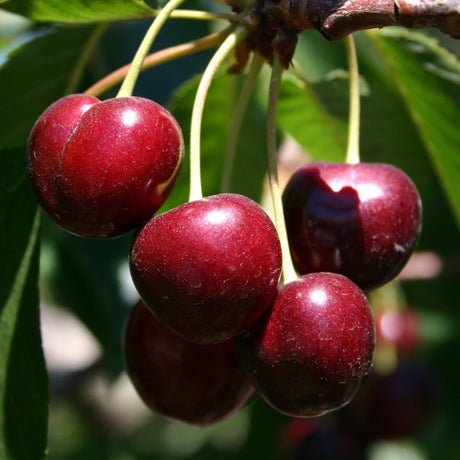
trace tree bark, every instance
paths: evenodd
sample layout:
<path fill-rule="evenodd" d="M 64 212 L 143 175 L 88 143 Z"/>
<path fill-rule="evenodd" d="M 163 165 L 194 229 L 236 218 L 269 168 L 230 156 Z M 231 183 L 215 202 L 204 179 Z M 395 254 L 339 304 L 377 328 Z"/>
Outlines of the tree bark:
<path fill-rule="evenodd" d="M 336 40 L 358 30 L 396 25 L 411 28 L 421 28 L 434 27 L 454 38 L 460 38 L 460 0 L 327 0 L 293 0 L 297 5 L 298 10 L 302 11 L 303 25 L 305 29 L 317 28 L 327 39 Z"/>

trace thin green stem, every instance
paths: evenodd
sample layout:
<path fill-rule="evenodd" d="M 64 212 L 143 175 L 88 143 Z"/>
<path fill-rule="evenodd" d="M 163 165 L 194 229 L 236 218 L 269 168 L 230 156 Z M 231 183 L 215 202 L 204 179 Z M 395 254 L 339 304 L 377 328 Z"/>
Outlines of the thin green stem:
<path fill-rule="evenodd" d="M 359 81 L 359 74 L 356 50 L 352 35 L 345 36 L 345 43 L 348 67 L 349 69 L 349 112 L 348 135 L 346 162 L 350 164 L 355 164 L 360 162 L 359 144 L 360 130 L 360 104 Z"/>
<path fill-rule="evenodd" d="M 67 83 L 64 93 L 66 95 L 74 93 L 80 81 L 85 68 L 88 61 L 93 51 L 101 36 L 106 29 L 109 23 L 101 23 L 94 28 L 79 57 L 70 78 Z"/>
<path fill-rule="evenodd" d="M 145 70 L 155 66 L 175 59 L 184 56 L 216 46 L 222 43 L 229 33 L 230 27 L 225 30 L 211 34 L 202 38 L 164 49 L 151 54 L 144 59 L 141 70 Z M 96 97 L 102 94 L 119 83 L 125 78 L 132 64 L 128 64 L 116 70 L 97 82 L 85 91 L 85 93 Z"/>
<path fill-rule="evenodd" d="M 223 42 L 209 62 L 200 81 L 196 94 L 192 111 L 190 139 L 190 190 L 189 201 L 198 200 L 202 198 L 200 159 L 201 131 L 201 127 L 204 105 L 210 85 L 218 69 L 225 59 L 230 53 L 244 38 L 248 34 L 248 30 L 243 27 L 237 27 Z"/>
<path fill-rule="evenodd" d="M 214 13 L 205 11 L 181 9 L 177 9 L 171 13 L 170 16 L 171 19 L 181 19 L 204 20 L 217 20 L 222 19 L 231 22 L 238 22 L 240 18 L 240 15 L 224 13 Z M 157 9 L 156 14 L 158 14 L 162 11 Z"/>
<path fill-rule="evenodd" d="M 132 62 L 129 70 L 117 95 L 117 97 L 128 97 L 132 95 L 136 81 L 140 72 L 143 62 L 147 55 L 155 39 L 162 27 L 173 11 L 181 5 L 186 0 L 170 0 L 163 8 L 154 20 L 149 28 L 136 53 Z"/>
<path fill-rule="evenodd" d="M 229 191 L 234 162 L 240 129 L 246 110 L 264 61 L 263 57 L 259 54 L 255 53 L 247 76 L 237 102 L 234 108 L 232 119 L 229 131 L 225 157 L 224 166 L 221 184 L 221 191 L 225 192 Z"/>
<path fill-rule="evenodd" d="M 280 241 L 282 253 L 283 283 L 286 284 L 297 279 L 297 275 L 292 262 L 289 246 L 284 216 L 281 190 L 279 185 L 278 174 L 277 149 L 276 134 L 277 129 L 276 122 L 276 112 L 283 69 L 279 60 L 278 56 L 275 56 L 270 80 L 268 104 L 267 123 L 267 139 L 268 161 L 268 176 L 270 189 L 272 197 L 275 221 Z"/>

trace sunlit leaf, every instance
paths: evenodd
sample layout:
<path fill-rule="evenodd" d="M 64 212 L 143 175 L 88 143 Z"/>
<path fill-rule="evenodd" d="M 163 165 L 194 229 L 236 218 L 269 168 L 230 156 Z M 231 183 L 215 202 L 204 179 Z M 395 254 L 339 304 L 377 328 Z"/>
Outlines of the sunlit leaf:
<path fill-rule="evenodd" d="M 81 0 L 13 0 L 2 5 L 3 8 L 14 13 L 24 16 L 36 21 L 65 22 L 72 22 L 70 23 L 83 22 L 108 21 L 113 20 L 134 18 L 153 14 L 152 9 L 145 3 L 141 0 L 93 0 L 89 1 Z"/>
<path fill-rule="evenodd" d="M 392 75 L 396 86 L 417 129 L 419 136 L 430 155 L 431 161 L 460 225 L 460 118 L 460 61 L 435 41 L 425 35 L 404 30 L 389 30 L 374 32 L 370 35 Z"/>
<path fill-rule="evenodd" d="M 292 135 L 316 160 L 329 161 L 343 161 L 345 156 L 346 142 L 346 126 L 343 120 L 330 114 L 321 101 L 320 95 L 314 85 L 292 77 L 283 79 L 277 111 L 277 118 L 280 128 Z M 323 88 L 327 85 L 330 92 L 338 87 L 333 79 L 320 84 Z M 343 90 L 339 84 L 339 91 L 346 95 Z"/>

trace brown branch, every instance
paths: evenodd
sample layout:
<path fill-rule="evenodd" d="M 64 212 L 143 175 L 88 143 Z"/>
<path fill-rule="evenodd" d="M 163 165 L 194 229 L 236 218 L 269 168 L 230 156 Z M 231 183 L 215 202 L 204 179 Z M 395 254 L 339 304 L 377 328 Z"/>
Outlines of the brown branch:
<path fill-rule="evenodd" d="M 460 38 L 460 0 L 427 0 L 423 1 L 405 0 L 399 0 L 397 11 L 398 24 L 405 27 L 414 28 L 434 27 L 455 38 Z"/>
<path fill-rule="evenodd" d="M 299 9 L 303 9 L 304 29 L 315 28 L 321 31 L 325 37 L 331 40 L 336 40 L 358 30 L 397 25 L 409 28 L 419 28 L 434 27 L 455 38 L 460 38 L 460 0 L 327 0 L 292 0 L 300 4 Z"/>
<path fill-rule="evenodd" d="M 399 25 L 408 28 L 418 28 L 433 27 L 455 38 L 460 38 L 460 0 L 255 0 L 254 5 L 241 22 L 250 32 L 247 38 L 239 47 L 236 54 L 238 64 L 232 69 L 236 72 L 243 70 L 251 52 L 256 51 L 272 63 L 274 55 L 278 55 L 284 68 L 289 66 L 295 49 L 298 33 L 308 29 L 318 29 L 328 40 L 337 40 L 359 30 Z M 225 0 L 233 4 L 239 0 Z"/>

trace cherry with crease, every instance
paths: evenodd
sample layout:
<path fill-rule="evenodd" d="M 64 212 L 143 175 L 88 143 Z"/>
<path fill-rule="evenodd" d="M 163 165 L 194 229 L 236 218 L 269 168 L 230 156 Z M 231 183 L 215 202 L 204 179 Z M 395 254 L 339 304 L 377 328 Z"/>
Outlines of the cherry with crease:
<path fill-rule="evenodd" d="M 421 229 L 421 202 L 417 189 L 409 177 L 401 170 L 391 165 L 372 163 L 361 163 L 355 164 L 319 162 L 305 166 L 293 174 L 283 193 L 283 204 L 290 249 L 296 269 L 302 274 L 325 271 L 339 273 L 351 279 L 362 289 L 367 292 L 387 283 L 399 273 L 412 253 Z"/>
<path fill-rule="evenodd" d="M 177 122 L 167 110 L 153 101 L 139 97 L 121 97 L 101 101 L 94 97 L 83 94 L 73 94 L 60 99 L 47 108 L 35 123 L 28 140 L 28 170 L 32 185 L 40 204 L 60 226 L 71 233 L 88 238 L 105 238 L 118 236 L 134 229 L 158 210 L 168 196 L 176 182 L 183 158 L 184 145 L 181 130 Z"/>

